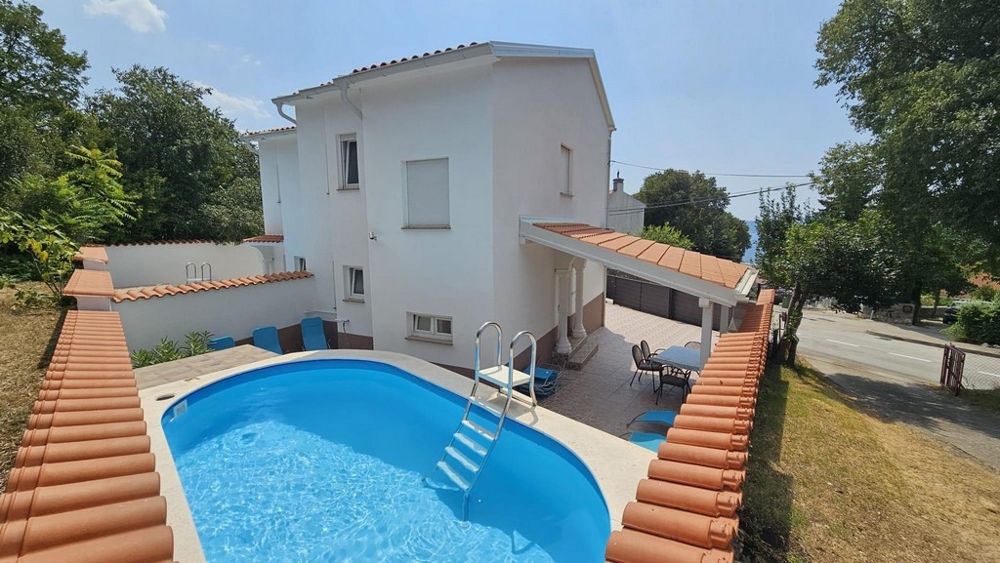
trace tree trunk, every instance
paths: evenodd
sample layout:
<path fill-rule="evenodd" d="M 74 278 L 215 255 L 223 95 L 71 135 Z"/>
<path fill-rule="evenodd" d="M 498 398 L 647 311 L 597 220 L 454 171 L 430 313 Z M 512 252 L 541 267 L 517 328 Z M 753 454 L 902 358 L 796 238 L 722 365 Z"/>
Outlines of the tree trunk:
<path fill-rule="evenodd" d="M 933 307 L 932 317 L 937 317 L 937 313 L 940 301 L 940 290 L 935 292 Z"/>
<path fill-rule="evenodd" d="M 918 283 L 913 289 L 911 296 L 911 301 L 914 305 L 911 321 L 911 326 L 920 326 L 921 296 L 921 287 Z"/>
<path fill-rule="evenodd" d="M 789 306 L 787 315 L 788 319 L 788 323 L 785 334 L 783 338 L 780 352 L 780 356 L 788 365 L 794 365 L 798 338 L 797 337 L 797 330 L 801 324 L 803 307 L 805 302 L 805 295 L 802 291 L 800 285 L 796 284 L 789 302 Z"/>

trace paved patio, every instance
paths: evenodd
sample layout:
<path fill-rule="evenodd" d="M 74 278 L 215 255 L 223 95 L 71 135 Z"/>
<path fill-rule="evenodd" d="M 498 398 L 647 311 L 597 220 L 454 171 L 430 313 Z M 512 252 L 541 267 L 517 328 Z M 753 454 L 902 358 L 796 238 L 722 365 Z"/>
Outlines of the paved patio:
<path fill-rule="evenodd" d="M 646 410 L 677 410 L 681 403 L 681 389 L 667 387 L 657 406 L 652 377 L 644 374 L 640 385 L 638 378 L 633 386 L 628 386 L 635 369 L 630 348 L 644 338 L 653 349 L 684 345 L 687 341 L 700 341 L 700 327 L 662 318 L 609 303 L 606 307 L 605 327 L 597 330 L 589 337 L 598 339 L 599 349 L 595 356 L 579 371 L 564 371 L 561 377 L 561 386 L 556 393 L 542 402 L 542 406 L 578 421 L 617 436 L 628 433 L 627 423 Z M 644 431 L 664 431 L 664 426 L 635 424 L 631 430 Z M 717 341 L 718 333 L 713 331 L 713 342 Z"/>

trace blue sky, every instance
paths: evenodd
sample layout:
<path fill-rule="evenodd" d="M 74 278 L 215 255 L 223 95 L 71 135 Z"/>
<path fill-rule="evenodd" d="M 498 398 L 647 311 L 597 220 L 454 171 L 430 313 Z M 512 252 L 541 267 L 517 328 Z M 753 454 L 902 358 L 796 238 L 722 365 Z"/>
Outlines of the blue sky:
<path fill-rule="evenodd" d="M 860 139 L 836 99 L 834 87 L 815 89 L 816 34 L 821 23 L 835 14 L 839 3 L 833 0 L 770 0 L 763 2 L 700 0 L 623 1 L 619 2 L 574 1 L 436 2 L 207 0 L 36 0 L 48 25 L 62 29 L 72 50 L 87 50 L 91 65 L 89 90 L 115 86 L 111 70 L 136 64 L 166 67 L 183 78 L 216 89 L 208 104 L 219 107 L 243 130 L 284 126 L 269 99 L 320 83 L 358 67 L 451 46 L 493 40 L 589 48 L 595 50 L 618 130 L 613 135 L 613 160 L 645 166 L 679 168 L 713 173 L 804 174 L 815 169 L 825 150 L 837 142 Z M 734 193 L 783 184 L 789 179 L 718 177 L 718 183 Z M 613 163 L 612 173 L 620 172 L 630 193 L 638 190 L 649 170 Z M 748 220 L 757 214 L 757 196 L 733 198 L 730 211 Z M 809 191 L 800 189 L 800 196 L 816 201 Z"/>

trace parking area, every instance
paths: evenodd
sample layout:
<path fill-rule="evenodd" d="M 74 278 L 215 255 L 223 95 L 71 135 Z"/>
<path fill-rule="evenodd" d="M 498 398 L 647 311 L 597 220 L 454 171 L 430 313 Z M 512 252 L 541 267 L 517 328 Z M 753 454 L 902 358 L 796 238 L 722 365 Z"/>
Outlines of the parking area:
<path fill-rule="evenodd" d="M 544 407 L 613 435 L 627 437 L 627 423 L 646 410 L 677 410 L 682 403 L 681 389 L 667 386 L 657 405 L 653 384 L 654 378 L 646 374 L 629 387 L 635 368 L 631 352 L 632 346 L 645 339 L 652 349 L 680 346 L 700 339 L 700 327 L 674 321 L 609 303 L 606 307 L 605 326 L 594 332 L 589 338 L 597 340 L 599 347 L 595 356 L 579 371 L 565 371 L 562 375 L 560 389 L 542 403 Z M 632 430 L 644 431 L 665 430 L 664 427 L 633 425 Z M 713 344 L 719 335 L 713 331 Z"/>

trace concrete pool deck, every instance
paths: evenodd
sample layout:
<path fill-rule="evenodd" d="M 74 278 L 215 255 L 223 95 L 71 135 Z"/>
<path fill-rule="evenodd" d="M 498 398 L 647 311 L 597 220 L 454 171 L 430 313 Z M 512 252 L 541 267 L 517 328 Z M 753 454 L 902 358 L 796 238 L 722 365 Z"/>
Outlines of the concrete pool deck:
<path fill-rule="evenodd" d="M 161 425 L 162 416 L 177 399 L 209 384 L 257 368 L 300 360 L 332 358 L 373 360 L 394 366 L 464 397 L 468 397 L 472 384 L 471 379 L 417 358 L 397 353 L 365 350 L 330 350 L 315 352 L 300 352 L 263 359 L 202 375 L 195 371 L 177 372 L 172 376 L 185 378 L 140 389 L 139 395 L 151 442 L 151 451 L 156 455 L 156 470 L 161 476 L 161 493 L 167 500 L 167 524 L 172 527 L 175 537 L 175 560 L 179 563 L 199 563 L 205 561 L 187 500 Z M 644 478 L 649 464 L 655 457 L 654 453 L 607 433 L 540 406 L 533 409 L 516 401 L 511 404 L 509 417 L 554 439 L 568 448 L 583 461 L 595 478 L 608 506 L 612 531 L 622 528 L 620 516 L 634 495 L 635 483 Z M 479 395 L 486 400 L 496 396 L 495 390 L 486 387 Z M 252 346 L 242 346 L 234 349 L 246 348 L 247 358 L 260 356 Z M 238 363 L 240 354 L 230 351 L 226 362 Z M 136 379 L 144 379 L 140 369 Z"/>

